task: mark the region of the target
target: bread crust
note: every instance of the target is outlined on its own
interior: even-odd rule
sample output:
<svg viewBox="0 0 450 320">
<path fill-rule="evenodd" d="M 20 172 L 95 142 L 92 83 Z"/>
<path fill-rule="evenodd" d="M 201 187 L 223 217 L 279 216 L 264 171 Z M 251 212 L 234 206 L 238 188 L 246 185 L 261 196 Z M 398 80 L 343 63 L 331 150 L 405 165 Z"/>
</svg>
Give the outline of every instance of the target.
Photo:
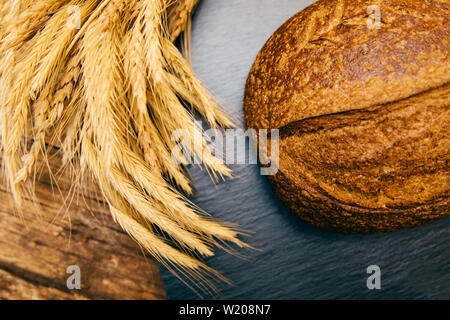
<svg viewBox="0 0 450 320">
<path fill-rule="evenodd" d="M 245 93 L 244 116 L 248 127 L 258 129 L 280 129 L 280 151 L 279 172 L 269 178 L 279 196 L 287 206 L 313 225 L 344 232 L 380 232 L 415 226 L 450 213 L 449 198 L 450 174 L 450 55 L 450 1 L 361 1 L 323 0 L 315 3 L 291 18 L 272 35 L 258 55 L 248 77 Z M 375 3 L 380 7 L 381 24 L 379 29 L 370 29 L 367 24 L 367 8 Z"/>
</svg>

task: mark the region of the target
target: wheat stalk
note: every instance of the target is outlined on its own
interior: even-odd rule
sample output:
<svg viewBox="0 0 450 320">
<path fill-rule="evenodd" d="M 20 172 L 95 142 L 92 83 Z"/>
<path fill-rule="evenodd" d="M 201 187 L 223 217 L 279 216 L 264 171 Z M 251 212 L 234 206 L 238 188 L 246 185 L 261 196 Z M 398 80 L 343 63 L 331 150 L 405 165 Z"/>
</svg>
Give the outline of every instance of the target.
<svg viewBox="0 0 450 320">
<path fill-rule="evenodd" d="M 180 188 L 189 194 L 193 191 L 188 180 L 178 165 L 172 161 L 171 155 L 165 147 L 157 130 L 149 116 L 147 105 L 147 78 L 145 70 L 144 51 L 144 38 L 140 30 L 135 26 L 130 32 L 129 36 L 125 39 L 124 46 L 128 48 L 125 58 L 125 64 L 127 79 L 127 84 L 131 111 L 134 124 L 137 132 L 138 142 L 142 150 L 146 162 L 155 166 L 153 170 L 159 171 L 163 170 Z"/>
<path fill-rule="evenodd" d="M 192 194 L 192 187 L 179 160 L 188 160 L 183 156 L 174 160 L 172 152 L 178 143 L 171 138 L 175 130 L 184 129 L 190 140 L 197 139 L 199 143 L 182 142 L 182 147 L 189 151 L 193 157 L 201 158 L 204 166 L 214 178 L 230 176 L 232 171 L 208 151 L 203 129 L 196 126 L 192 112 L 198 111 L 212 127 L 229 127 L 233 124 L 217 105 L 217 101 L 203 86 L 172 41 L 183 31 L 189 32 L 190 16 L 198 0 L 146 0 L 137 1 L 103 0 L 62 0 L 54 1 L 34 0 L 2 0 L 0 5 L 0 125 L 3 175 L 16 200 L 20 204 L 26 190 L 33 190 L 37 167 L 41 163 L 48 164 L 48 145 L 60 145 L 64 165 L 59 170 L 70 167 L 73 184 L 71 191 L 84 188 L 82 182 L 91 177 L 106 199 L 113 217 L 139 244 L 172 271 L 189 279 L 202 290 L 207 291 L 212 285 L 210 276 L 225 279 L 196 258 L 214 255 L 214 247 L 225 247 L 223 243 L 232 243 L 240 247 L 248 246 L 239 239 L 240 233 L 234 225 L 216 221 L 186 198 L 177 188 L 188 194 Z M 77 4 L 81 14 L 81 29 L 67 27 L 68 9 Z"/>
<path fill-rule="evenodd" d="M 55 125 L 62 115 L 64 109 L 71 100 L 73 95 L 76 101 L 80 99 L 79 91 L 75 87 L 80 75 L 81 63 L 79 49 L 74 49 L 74 54 L 68 58 L 65 68 L 61 74 L 53 94 L 49 92 L 41 92 L 40 96 L 34 105 L 33 109 L 34 113 L 33 117 L 34 121 L 34 140 L 29 152 L 23 158 L 24 162 L 23 166 L 17 173 L 14 183 L 19 185 L 25 182 L 35 167 L 41 152 L 45 153 L 46 133 Z M 60 121 L 54 135 L 58 139 L 63 122 Z M 65 153 L 70 153 L 67 149 Z"/>
<path fill-rule="evenodd" d="M 200 80 L 196 77 L 191 67 L 172 43 L 167 39 L 163 39 L 162 46 L 162 50 L 165 54 L 169 67 L 175 76 L 171 76 L 167 80 L 175 91 L 194 107 L 208 122 L 211 127 L 216 127 L 218 123 L 221 127 L 233 127 L 233 124 L 230 120 L 220 109 L 216 100 L 202 84 Z"/>
<path fill-rule="evenodd" d="M 182 32 L 187 30 L 190 22 L 190 19 L 196 5 L 198 4 L 199 0 L 183 0 L 181 1 L 173 1 L 173 3 L 168 5 L 168 28 L 169 40 L 173 42 L 179 37 Z"/>
<path fill-rule="evenodd" d="M 42 0 L 30 2 L 27 6 L 23 4 L 19 15 L 15 15 L 2 19 L 2 23 L 5 27 L 6 36 L 9 38 L 3 42 L 4 46 L 1 50 L 6 50 L 9 48 L 22 45 L 25 41 L 33 36 L 47 22 L 49 18 L 59 10 L 63 6 L 70 0 L 61 0 L 51 1 Z M 4 4 L 9 4 L 6 0 Z"/>
</svg>

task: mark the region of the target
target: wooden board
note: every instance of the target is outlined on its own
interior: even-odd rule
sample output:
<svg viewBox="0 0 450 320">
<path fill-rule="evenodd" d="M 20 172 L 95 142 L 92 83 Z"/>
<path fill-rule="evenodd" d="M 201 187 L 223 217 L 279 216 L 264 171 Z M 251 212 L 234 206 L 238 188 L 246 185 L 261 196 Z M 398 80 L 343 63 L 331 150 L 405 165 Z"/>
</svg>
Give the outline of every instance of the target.
<svg viewBox="0 0 450 320">
<path fill-rule="evenodd" d="M 260 175 L 256 165 L 231 165 L 236 178 L 214 186 L 205 172 L 190 170 L 198 189 L 193 201 L 214 216 L 226 221 L 234 222 L 246 230 L 252 230 L 255 234 L 247 240 L 262 251 L 239 251 L 249 257 L 250 261 L 242 260 L 221 251 L 205 261 L 234 282 L 234 286 L 223 285 L 221 298 L 238 299 L 423 299 L 450 299 L 450 217 L 435 221 L 418 228 L 377 235 L 343 235 L 314 228 L 303 222 L 277 199 L 266 178 Z M 245 81 L 256 55 L 270 35 L 287 19 L 314 1 L 311 0 L 202 0 L 193 19 L 192 56 L 194 69 L 205 84 L 220 98 L 226 102 L 226 110 L 240 120 L 240 126 L 244 128 L 242 106 Z M 168 298 L 180 299 L 198 298 L 177 279 L 167 272 L 163 271 Z M 367 267 L 374 264 L 381 267 L 381 290 L 369 290 L 366 285 L 368 276 Z"/>
<path fill-rule="evenodd" d="M 32 201 L 27 201 L 21 214 L 17 213 L 11 196 L 1 183 L 0 192 L 0 299 L 164 299 L 165 295 L 158 264 L 153 260 L 145 256 L 136 243 L 115 224 L 100 196 L 92 187 L 87 186 L 89 197 L 74 199 L 68 210 L 60 210 L 64 199 L 59 196 L 54 196 L 48 175 L 43 175 L 36 187 L 40 201 L 38 209 Z M 67 288 L 67 281 L 74 273 L 68 266 L 79 266 L 81 290 Z M 64 175 L 58 184 L 63 192 L 71 185 L 69 181 Z"/>
</svg>

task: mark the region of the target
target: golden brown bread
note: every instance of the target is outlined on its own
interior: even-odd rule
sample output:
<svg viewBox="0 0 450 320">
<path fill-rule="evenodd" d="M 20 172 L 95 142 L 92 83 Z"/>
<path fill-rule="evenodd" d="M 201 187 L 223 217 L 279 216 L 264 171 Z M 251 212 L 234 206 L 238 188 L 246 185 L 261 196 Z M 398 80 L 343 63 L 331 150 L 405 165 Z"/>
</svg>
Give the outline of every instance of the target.
<svg viewBox="0 0 450 320">
<path fill-rule="evenodd" d="M 450 0 L 407 1 L 403 0 L 363 1 L 321 0 L 298 13 L 275 32 L 258 55 L 247 80 L 244 105 L 245 120 L 250 129 L 280 129 L 280 157 L 278 174 L 268 177 L 279 196 L 287 206 L 313 225 L 344 232 L 379 232 L 414 226 L 450 213 L 449 195 L 450 179 L 450 83 Z M 369 29 L 367 7 L 378 4 L 381 14 L 380 29 Z"/>
</svg>

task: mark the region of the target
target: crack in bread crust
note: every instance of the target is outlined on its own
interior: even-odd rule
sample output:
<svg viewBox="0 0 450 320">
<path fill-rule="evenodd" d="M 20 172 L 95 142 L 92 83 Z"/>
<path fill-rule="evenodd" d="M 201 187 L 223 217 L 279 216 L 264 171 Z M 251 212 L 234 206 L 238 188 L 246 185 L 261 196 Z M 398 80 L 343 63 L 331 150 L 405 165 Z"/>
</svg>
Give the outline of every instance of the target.
<svg viewBox="0 0 450 320">
<path fill-rule="evenodd" d="M 409 97 L 381 104 L 374 105 L 361 109 L 354 109 L 337 113 L 320 115 L 291 122 L 279 128 L 279 133 L 281 138 L 288 136 L 316 132 L 322 130 L 330 130 L 340 128 L 357 124 L 361 122 L 376 119 L 377 116 L 391 112 L 394 112 L 398 109 L 404 107 L 404 105 L 397 105 L 400 103 L 407 103 L 413 99 L 420 99 L 422 95 L 427 94 L 440 89 L 448 89 L 450 86 L 450 81 L 441 86 L 423 91 Z"/>
</svg>

